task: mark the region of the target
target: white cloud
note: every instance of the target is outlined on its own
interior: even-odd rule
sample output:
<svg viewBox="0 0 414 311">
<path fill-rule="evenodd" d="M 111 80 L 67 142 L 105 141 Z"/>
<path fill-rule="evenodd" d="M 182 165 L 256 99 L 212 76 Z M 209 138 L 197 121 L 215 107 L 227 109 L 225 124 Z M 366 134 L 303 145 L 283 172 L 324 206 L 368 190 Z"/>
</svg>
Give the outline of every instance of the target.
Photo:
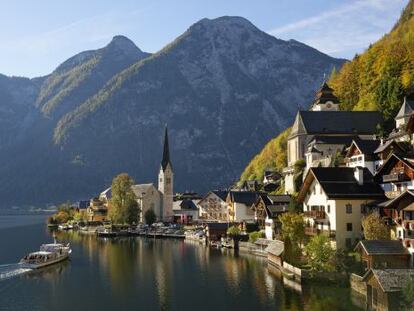
<svg viewBox="0 0 414 311">
<path fill-rule="evenodd" d="M 380 38 L 385 33 L 389 31 L 398 18 L 402 9 L 406 4 L 408 0 L 355 0 L 349 2 L 334 9 L 322 12 L 319 14 L 272 29 L 268 33 L 284 39 L 293 38 L 312 46 L 326 53 L 344 57 L 352 57 L 353 54 L 361 51 Z"/>
</svg>

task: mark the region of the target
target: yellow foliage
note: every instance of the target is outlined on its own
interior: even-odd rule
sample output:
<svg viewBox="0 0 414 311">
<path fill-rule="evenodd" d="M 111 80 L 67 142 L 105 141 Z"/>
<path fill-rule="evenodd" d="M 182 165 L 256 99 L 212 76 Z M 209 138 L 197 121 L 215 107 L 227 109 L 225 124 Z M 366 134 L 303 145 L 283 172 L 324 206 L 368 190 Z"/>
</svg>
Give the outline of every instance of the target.
<svg viewBox="0 0 414 311">
<path fill-rule="evenodd" d="M 277 170 L 279 171 L 287 165 L 287 155 L 286 151 L 287 145 L 287 138 L 290 132 L 290 127 L 266 144 L 262 151 L 257 155 L 252 160 L 245 169 L 241 176 L 240 181 L 242 182 L 248 180 L 263 180 L 264 170 L 269 169 Z"/>
</svg>

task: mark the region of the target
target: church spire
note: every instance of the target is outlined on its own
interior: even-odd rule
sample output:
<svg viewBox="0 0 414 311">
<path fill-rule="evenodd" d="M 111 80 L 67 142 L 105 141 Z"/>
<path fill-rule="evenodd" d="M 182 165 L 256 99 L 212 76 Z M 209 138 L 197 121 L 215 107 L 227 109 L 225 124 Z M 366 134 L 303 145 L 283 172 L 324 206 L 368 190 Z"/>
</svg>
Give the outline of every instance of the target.
<svg viewBox="0 0 414 311">
<path fill-rule="evenodd" d="M 162 170 L 164 171 L 168 165 L 169 163 L 171 167 L 172 166 L 171 164 L 169 151 L 168 134 L 168 130 L 166 125 L 165 130 L 164 141 L 163 156 L 161 164 Z"/>
</svg>

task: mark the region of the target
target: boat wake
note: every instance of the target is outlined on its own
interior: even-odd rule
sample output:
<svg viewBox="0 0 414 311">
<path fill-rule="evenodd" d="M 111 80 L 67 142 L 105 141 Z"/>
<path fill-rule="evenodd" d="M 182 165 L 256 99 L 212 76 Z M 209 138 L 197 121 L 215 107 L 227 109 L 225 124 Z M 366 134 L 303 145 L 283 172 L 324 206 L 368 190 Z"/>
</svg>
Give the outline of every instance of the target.
<svg viewBox="0 0 414 311">
<path fill-rule="evenodd" d="M 21 267 L 23 266 L 22 265 L 17 263 L 18 264 L 12 264 L 0 265 L 0 281 L 16 277 L 23 274 L 30 272 L 33 269 Z"/>
</svg>

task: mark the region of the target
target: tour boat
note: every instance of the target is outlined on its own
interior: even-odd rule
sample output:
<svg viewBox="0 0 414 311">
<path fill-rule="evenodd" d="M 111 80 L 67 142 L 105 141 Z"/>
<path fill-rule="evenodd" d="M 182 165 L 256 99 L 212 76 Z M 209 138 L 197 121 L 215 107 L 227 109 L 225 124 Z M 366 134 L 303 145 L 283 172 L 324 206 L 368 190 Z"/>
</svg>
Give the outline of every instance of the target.
<svg viewBox="0 0 414 311">
<path fill-rule="evenodd" d="M 54 243 L 41 245 L 39 251 L 30 253 L 20 260 L 20 264 L 27 268 L 36 269 L 51 265 L 62 261 L 68 259 L 72 251 L 69 243 L 65 245 L 65 244 L 56 243 L 56 240 Z"/>
</svg>

